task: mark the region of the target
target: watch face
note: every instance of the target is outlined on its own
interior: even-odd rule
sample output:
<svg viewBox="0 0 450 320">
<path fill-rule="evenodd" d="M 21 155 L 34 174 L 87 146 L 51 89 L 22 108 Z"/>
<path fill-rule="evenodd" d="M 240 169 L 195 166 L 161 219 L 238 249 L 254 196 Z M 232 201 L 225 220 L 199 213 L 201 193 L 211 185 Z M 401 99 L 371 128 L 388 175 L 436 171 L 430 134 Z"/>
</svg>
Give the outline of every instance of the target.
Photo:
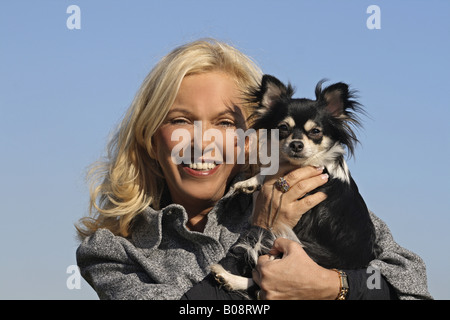
<svg viewBox="0 0 450 320">
<path fill-rule="evenodd" d="M 337 300 L 346 300 L 346 297 L 348 293 L 349 289 L 348 281 L 347 276 L 345 273 L 345 272 L 335 269 L 332 270 L 335 271 L 338 273 L 340 282 L 340 290 L 336 299 Z"/>
</svg>

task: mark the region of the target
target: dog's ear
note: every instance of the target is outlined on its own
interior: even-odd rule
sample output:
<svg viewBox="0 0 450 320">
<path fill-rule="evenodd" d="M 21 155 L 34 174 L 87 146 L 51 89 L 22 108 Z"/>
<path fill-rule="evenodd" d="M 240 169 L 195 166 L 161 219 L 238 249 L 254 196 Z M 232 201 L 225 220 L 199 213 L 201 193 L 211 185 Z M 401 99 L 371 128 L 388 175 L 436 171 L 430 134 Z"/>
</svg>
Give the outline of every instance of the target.
<svg viewBox="0 0 450 320">
<path fill-rule="evenodd" d="M 260 90 L 260 95 L 261 99 L 260 104 L 267 108 L 271 108 L 274 104 L 275 101 L 280 100 L 283 96 L 287 96 L 288 88 L 280 81 L 276 78 L 272 76 L 268 75 L 264 75 L 262 79 Z"/>
<path fill-rule="evenodd" d="M 355 91 L 349 90 L 349 86 L 347 84 L 340 82 L 329 86 L 322 90 L 321 87 L 325 80 L 321 80 L 316 87 L 316 100 L 323 102 L 324 107 L 337 119 L 342 122 L 342 126 L 346 134 L 347 139 L 343 143 L 348 147 L 350 154 L 353 154 L 355 144 L 358 142 L 356 135 L 351 127 L 359 128 L 361 124 L 358 114 L 366 114 L 357 100 L 356 101 Z"/>
<path fill-rule="evenodd" d="M 264 75 L 262 79 L 261 84 L 259 88 L 253 92 L 253 101 L 258 103 L 263 109 L 269 109 L 274 106 L 276 101 L 285 98 L 291 98 L 294 91 L 291 85 L 286 86 L 279 80 L 277 78 L 270 75 Z"/>
<path fill-rule="evenodd" d="M 326 107 L 331 114 L 337 117 L 344 115 L 347 108 L 352 107 L 351 102 L 349 99 L 351 95 L 349 91 L 349 87 L 347 84 L 340 82 L 329 86 L 322 90 L 320 90 L 320 85 L 324 82 L 323 80 L 316 86 L 316 95 L 318 95 L 318 99 L 325 101 Z"/>
</svg>

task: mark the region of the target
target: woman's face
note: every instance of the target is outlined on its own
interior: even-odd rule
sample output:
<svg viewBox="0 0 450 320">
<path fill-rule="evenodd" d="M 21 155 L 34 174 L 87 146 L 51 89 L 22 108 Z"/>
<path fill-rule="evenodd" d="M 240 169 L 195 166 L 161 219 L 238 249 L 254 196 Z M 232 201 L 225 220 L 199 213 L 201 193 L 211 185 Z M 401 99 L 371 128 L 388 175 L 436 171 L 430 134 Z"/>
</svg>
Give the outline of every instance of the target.
<svg viewBox="0 0 450 320">
<path fill-rule="evenodd" d="M 234 162 L 226 164 L 226 153 L 232 152 L 235 160 L 237 150 L 234 142 L 226 148 L 226 131 L 245 127 L 244 117 L 239 106 L 239 91 L 231 77 L 223 72 L 210 72 L 191 75 L 184 78 L 174 103 L 163 123 L 154 136 L 154 142 L 155 154 L 164 174 L 173 202 L 185 205 L 204 204 L 205 201 L 212 204 L 219 200 L 224 194 L 227 186 L 239 170 L 239 166 Z M 186 149 L 180 152 L 180 132 L 189 133 L 188 137 L 184 136 Z M 180 164 L 176 164 L 172 156 L 174 150 L 177 155 L 182 154 L 185 160 Z M 212 138 L 198 139 L 207 131 L 215 133 L 222 133 Z M 176 129 L 185 129 L 176 131 L 173 139 L 172 135 Z M 194 131 L 197 135 L 194 140 Z"/>
</svg>

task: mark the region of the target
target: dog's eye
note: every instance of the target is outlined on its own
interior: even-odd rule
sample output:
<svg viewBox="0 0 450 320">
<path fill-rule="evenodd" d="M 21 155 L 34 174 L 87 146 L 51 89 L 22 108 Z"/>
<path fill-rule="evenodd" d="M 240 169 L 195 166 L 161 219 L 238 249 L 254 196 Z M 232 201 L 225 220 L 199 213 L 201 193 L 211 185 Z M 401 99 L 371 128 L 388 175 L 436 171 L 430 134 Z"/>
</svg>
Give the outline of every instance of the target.
<svg viewBox="0 0 450 320">
<path fill-rule="evenodd" d="M 309 134 L 313 136 L 316 136 L 321 134 L 321 130 L 318 128 L 314 128 L 310 130 Z"/>
</svg>

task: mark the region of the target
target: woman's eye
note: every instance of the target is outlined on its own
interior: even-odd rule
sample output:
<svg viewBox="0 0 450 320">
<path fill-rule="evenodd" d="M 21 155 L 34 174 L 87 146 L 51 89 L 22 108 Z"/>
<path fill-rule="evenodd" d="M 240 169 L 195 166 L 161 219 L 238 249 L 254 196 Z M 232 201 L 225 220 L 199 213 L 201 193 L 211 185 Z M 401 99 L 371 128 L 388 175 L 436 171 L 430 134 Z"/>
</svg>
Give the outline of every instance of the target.
<svg viewBox="0 0 450 320">
<path fill-rule="evenodd" d="M 235 123 L 233 121 L 229 120 L 223 120 L 219 122 L 219 125 L 225 127 L 234 127 L 235 125 Z"/>
<path fill-rule="evenodd" d="M 288 131 L 289 129 L 288 125 L 284 124 L 280 124 L 277 128 L 278 130 L 283 131 Z"/>
<path fill-rule="evenodd" d="M 183 118 L 176 118 L 169 121 L 171 122 L 169 123 L 177 125 L 177 124 L 181 125 L 179 124 L 187 124 L 188 122 L 188 120 Z"/>
</svg>

